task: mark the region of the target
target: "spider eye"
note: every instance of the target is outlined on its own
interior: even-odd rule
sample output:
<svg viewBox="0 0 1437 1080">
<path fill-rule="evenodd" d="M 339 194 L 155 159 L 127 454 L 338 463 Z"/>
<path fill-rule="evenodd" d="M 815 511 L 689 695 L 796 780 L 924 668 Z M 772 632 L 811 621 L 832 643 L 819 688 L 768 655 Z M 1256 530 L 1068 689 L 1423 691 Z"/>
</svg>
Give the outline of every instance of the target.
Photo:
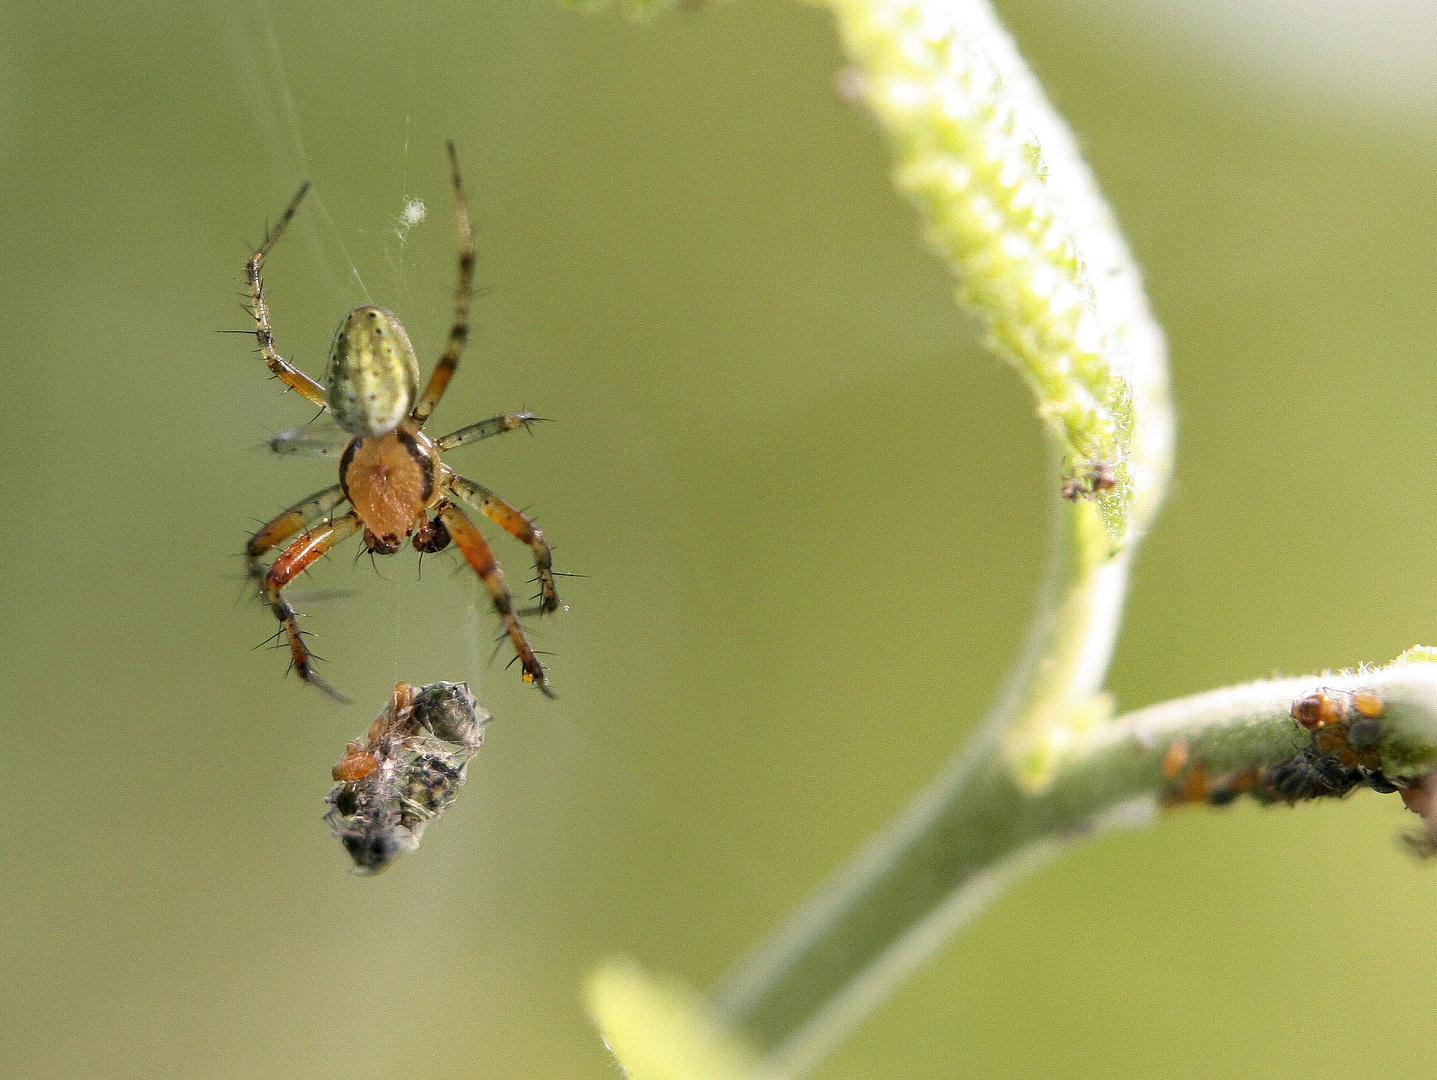
<svg viewBox="0 0 1437 1080">
<path fill-rule="evenodd" d="M 338 426 L 362 438 L 382 435 L 394 430 L 405 419 L 414 402 L 418 388 L 419 373 L 417 360 L 406 331 L 392 313 L 376 306 L 364 306 L 349 313 L 338 327 L 332 344 L 326 380 L 326 401 Z"/>
</svg>

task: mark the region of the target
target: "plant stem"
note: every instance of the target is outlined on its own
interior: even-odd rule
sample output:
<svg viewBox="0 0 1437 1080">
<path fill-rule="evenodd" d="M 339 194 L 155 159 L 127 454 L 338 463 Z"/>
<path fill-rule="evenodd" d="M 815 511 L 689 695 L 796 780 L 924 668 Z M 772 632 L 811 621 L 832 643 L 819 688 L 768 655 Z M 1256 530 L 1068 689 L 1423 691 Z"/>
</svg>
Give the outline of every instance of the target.
<svg viewBox="0 0 1437 1080">
<path fill-rule="evenodd" d="M 1053 108 L 986 0 L 819 0 L 833 12 L 842 44 L 859 75 L 856 84 L 890 139 L 896 187 L 918 208 L 929 243 L 959 279 L 959 300 L 975 309 L 988 329 L 988 345 L 1024 376 L 1065 475 L 1077 476 L 1100 461 L 1112 468 L 1112 482 L 1096 500 L 1113 549 L 1139 537 L 1161 501 L 1171 463 L 1172 435 L 1163 337 L 1148 308 L 1139 272 L 1069 128 Z"/>
<path fill-rule="evenodd" d="M 940 775 L 842 871 L 731 973 L 711 997 L 719 1019 L 737 1026 L 775 1059 L 767 1063 L 777 1076 L 800 1075 L 798 1063 L 815 1060 L 993 894 L 1009 876 L 1040 860 L 1048 845 L 1024 845 L 1033 838 L 1020 823 L 1037 775 L 1049 789 L 1055 780 L 1060 749 L 1070 745 L 1075 734 L 1108 720 L 1104 697 L 1097 696 L 1117 631 L 1126 579 L 1127 552 L 1112 555 L 1094 506 L 1055 498 L 1048 563 L 1038 605 L 1021 658 L 976 735 Z"/>
<path fill-rule="evenodd" d="M 1048 101 L 986 0 L 822 0 L 834 13 L 843 48 L 860 73 L 863 99 L 885 128 L 895 154 L 895 183 L 920 212 L 928 240 L 960 280 L 959 299 L 976 309 L 989 329 L 988 344 L 1018 370 L 1032 390 L 1054 458 L 1053 489 L 1067 476 L 1071 503 L 1056 514 L 1056 553 L 1027 651 L 987 727 L 1004 729 L 1005 752 L 1021 783 L 1037 791 L 1049 780 L 1052 753 L 1082 727 L 1109 719 L 1108 701 L 1099 696 L 1119 621 L 1132 550 L 1161 503 L 1171 466 L 1173 433 L 1163 338 L 1147 306 L 1138 271 L 1070 131 Z M 1100 468 L 1109 471 L 1103 487 L 1082 486 Z"/>
<path fill-rule="evenodd" d="M 1104 731 L 1112 710 L 1102 687 L 1118 628 L 1132 550 L 1161 502 L 1171 464 L 1173 428 L 1168 400 L 1163 339 L 1148 309 L 1137 270 L 1071 134 L 1023 62 L 986 0 L 828 0 L 847 54 L 861 73 L 864 97 L 894 144 L 896 183 L 921 212 L 930 242 L 960 279 L 960 296 L 986 319 L 990 345 L 1017 368 L 1033 392 L 1061 475 L 1078 476 L 1100 464 L 1113 470 L 1107 489 L 1057 503 L 1048 571 L 1024 654 L 976 738 L 897 820 L 721 986 L 712 999 L 718 1014 L 753 1038 L 777 1076 L 798 1075 L 1009 879 L 1039 860 L 1062 836 L 1122 801 L 1100 784 L 1101 798 L 1077 815 L 1052 816 L 1066 789 L 1058 772 L 1075 745 Z"/>
<path fill-rule="evenodd" d="M 1076 735 L 1059 756 L 1053 779 L 1042 793 L 1032 794 L 1016 783 L 993 739 L 981 740 L 913 803 L 897 822 L 720 986 L 710 1000 L 719 1019 L 744 1033 L 763 1056 L 763 1077 L 799 1077 L 826 1054 L 873 1006 L 1008 883 L 1037 865 L 1067 841 L 1111 824 L 1137 824 L 1148 820 L 1158 793 L 1176 782 L 1164 770 L 1171 747 L 1181 741 L 1185 760 L 1213 775 L 1264 769 L 1291 758 L 1310 736 L 1291 719 L 1293 701 L 1319 688 L 1376 690 L 1383 699 L 1381 757 L 1384 775 L 1404 783 L 1419 780 L 1437 762 L 1437 663 L 1400 661 L 1386 668 L 1352 675 L 1261 682 L 1198 695 L 1145 709 Z"/>
<path fill-rule="evenodd" d="M 1171 466 L 1173 435 L 1163 338 L 1146 304 L 1139 273 L 1071 133 L 1049 103 L 986 0 L 818 0 L 832 10 L 861 95 L 892 143 L 895 184 L 919 211 L 928 240 L 960 281 L 959 298 L 980 313 L 992 348 L 1018 370 L 1031 390 L 1052 451 L 1055 511 L 1050 556 L 1035 620 L 1019 664 L 972 742 L 893 823 L 717 988 L 706 1003 L 625 963 L 601 967 L 590 984 L 590 1007 L 622 1062 L 634 1078 L 794 1078 L 805 1073 L 910 972 L 1006 885 L 1072 840 L 1108 825 L 1147 821 L 1160 795 L 1218 802 L 1248 790 L 1267 800 L 1336 792 L 1302 777 L 1320 761 L 1345 791 L 1359 776 L 1381 790 L 1427 778 L 1437 760 L 1437 663 L 1417 649 L 1387 668 L 1339 677 L 1257 683 L 1153 707 L 1114 722 L 1102 687 L 1117 632 L 1133 550 L 1162 501 Z M 1295 699 L 1322 688 L 1372 690 L 1381 700 L 1378 743 L 1368 723 L 1354 767 L 1331 755 L 1291 714 Z"/>
</svg>

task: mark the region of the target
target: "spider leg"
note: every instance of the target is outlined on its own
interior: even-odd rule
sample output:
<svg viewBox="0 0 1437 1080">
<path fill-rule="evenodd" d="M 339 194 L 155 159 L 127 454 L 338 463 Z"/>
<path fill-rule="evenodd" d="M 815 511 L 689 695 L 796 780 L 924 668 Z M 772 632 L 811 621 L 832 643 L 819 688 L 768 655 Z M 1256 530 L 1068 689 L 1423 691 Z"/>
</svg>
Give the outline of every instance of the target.
<svg viewBox="0 0 1437 1080">
<path fill-rule="evenodd" d="M 527 427 L 540 419 L 528 411 L 514 414 L 502 414 L 467 426 L 437 440 L 437 445 L 441 451 L 447 451 L 470 443 L 515 430 L 521 427 Z"/>
<path fill-rule="evenodd" d="M 266 572 L 258 560 L 267 552 L 283 543 L 306 526 L 325 517 L 346 498 L 340 484 L 315 493 L 297 503 L 267 523 L 252 536 L 246 547 L 246 559 L 250 576 L 257 581 L 262 580 Z"/>
<path fill-rule="evenodd" d="M 438 509 L 437 513 L 473 570 L 477 573 L 488 591 L 521 663 L 524 681 L 537 685 L 546 695 L 553 696 L 547 685 L 544 670 L 528 641 L 515 613 L 512 598 L 500 568 L 487 542 L 475 524 L 457 506 L 446 502 Z"/>
<path fill-rule="evenodd" d="M 270 567 L 264 578 L 265 597 L 281 626 L 281 630 L 290 648 L 293 666 L 303 680 L 316 686 L 338 700 L 347 703 L 348 699 L 318 677 L 313 668 L 313 655 L 304 640 L 297 623 L 298 614 L 284 596 L 282 590 L 291 580 L 323 556 L 334 547 L 359 531 L 362 525 L 358 514 L 352 511 L 324 526 L 307 531 L 284 550 Z"/>
<path fill-rule="evenodd" d="M 268 441 L 269 449 L 276 454 L 297 456 L 341 458 L 352 438 L 348 433 L 341 430 L 331 431 L 315 431 L 302 427 L 292 427 L 271 435 Z"/>
<path fill-rule="evenodd" d="M 458 474 L 453 474 L 447 483 L 448 489 L 461 499 L 477 509 L 519 541 L 528 545 L 533 551 L 537 578 L 540 588 L 539 613 L 554 612 L 563 606 L 557 595 L 550 548 L 542 533 L 524 513 L 483 486 Z"/>
<path fill-rule="evenodd" d="M 475 261 L 475 252 L 467 205 L 454 144 L 451 140 L 447 145 L 451 168 L 451 177 L 455 200 L 455 216 L 459 250 L 455 313 L 445 348 L 422 395 L 411 410 L 410 423 L 414 428 L 421 428 L 431 415 L 445 391 L 458 364 L 469 329 L 469 311 Z"/>
<path fill-rule="evenodd" d="M 247 262 L 246 271 L 256 328 L 255 332 L 261 354 L 272 373 L 315 405 L 326 407 L 325 389 L 321 384 L 281 357 L 276 351 L 266 303 L 264 298 L 261 274 L 261 263 L 294 217 L 310 184 L 304 183 L 260 246 Z"/>
</svg>

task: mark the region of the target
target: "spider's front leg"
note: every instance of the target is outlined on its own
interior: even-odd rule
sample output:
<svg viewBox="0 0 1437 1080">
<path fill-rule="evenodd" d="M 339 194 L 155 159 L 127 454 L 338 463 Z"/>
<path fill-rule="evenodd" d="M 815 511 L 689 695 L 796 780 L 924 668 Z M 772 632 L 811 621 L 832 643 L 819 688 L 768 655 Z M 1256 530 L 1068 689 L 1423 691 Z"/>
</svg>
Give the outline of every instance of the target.
<svg viewBox="0 0 1437 1080">
<path fill-rule="evenodd" d="M 512 597 L 500 568 L 486 540 L 475 524 L 454 504 L 446 502 L 435 510 L 456 545 L 484 584 L 521 662 L 524 680 L 534 684 L 548 696 L 554 696 L 547 684 L 544 670 L 528 641 L 514 609 Z"/>
<path fill-rule="evenodd" d="M 542 533 L 524 513 L 483 486 L 458 474 L 453 474 L 447 484 L 449 490 L 461 499 L 482 512 L 488 518 L 533 551 L 537 579 L 540 589 L 537 612 L 542 614 L 556 611 L 563 606 L 557 595 L 550 548 Z"/>
<path fill-rule="evenodd" d="M 283 551 L 270 567 L 264 578 L 265 597 L 277 619 L 291 651 L 293 667 L 304 681 L 312 684 L 343 703 L 349 703 L 346 697 L 318 677 L 313 668 L 314 657 L 304 640 L 297 621 L 298 614 L 283 595 L 282 589 L 295 577 L 340 543 L 357 533 L 363 526 L 359 515 L 352 511 L 321 528 L 311 529 Z"/>
</svg>

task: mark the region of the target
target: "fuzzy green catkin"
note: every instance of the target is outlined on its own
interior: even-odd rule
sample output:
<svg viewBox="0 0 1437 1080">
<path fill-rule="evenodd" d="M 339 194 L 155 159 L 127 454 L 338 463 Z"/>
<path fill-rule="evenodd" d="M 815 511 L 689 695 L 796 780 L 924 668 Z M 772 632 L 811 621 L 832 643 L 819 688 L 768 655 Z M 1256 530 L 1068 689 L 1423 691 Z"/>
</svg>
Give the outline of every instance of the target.
<svg viewBox="0 0 1437 1080">
<path fill-rule="evenodd" d="M 1164 340 L 1148 308 L 1137 269 L 1066 124 L 1056 114 L 985 1 L 976 0 L 824 0 L 836 15 L 844 47 L 860 73 L 861 94 L 894 142 L 896 186 L 921 210 L 929 241 L 960 278 L 959 298 L 982 314 L 992 347 L 1020 370 L 1037 398 L 1038 410 L 1070 476 L 1079 478 L 1100 462 L 1113 466 L 1118 484 L 1099 498 L 1100 510 L 1113 550 L 1138 537 L 1161 499 L 1171 461 L 1172 424 L 1168 405 Z"/>
</svg>

